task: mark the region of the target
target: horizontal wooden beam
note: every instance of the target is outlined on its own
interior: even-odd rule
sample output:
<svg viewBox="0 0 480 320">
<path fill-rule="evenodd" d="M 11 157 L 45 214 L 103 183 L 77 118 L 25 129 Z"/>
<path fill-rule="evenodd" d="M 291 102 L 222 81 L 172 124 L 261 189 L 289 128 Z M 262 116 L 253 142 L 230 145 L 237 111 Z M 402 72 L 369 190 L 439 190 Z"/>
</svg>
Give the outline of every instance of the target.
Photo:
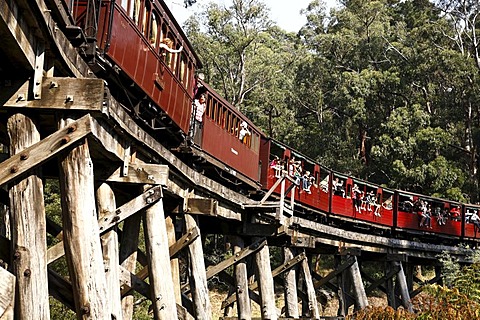
<svg viewBox="0 0 480 320">
<path fill-rule="evenodd" d="M 0 98 L 7 99 L 2 107 L 14 107 L 44 109 L 79 110 L 107 112 L 107 105 L 105 99 L 105 85 L 103 79 L 89 78 L 48 77 L 43 79 L 41 86 L 41 99 L 33 100 L 28 100 L 29 86 L 28 81 L 19 87 L 18 91 L 14 92 L 7 92 L 12 96 L 3 98 L 1 93 Z"/>
<path fill-rule="evenodd" d="M 144 163 L 140 164 L 128 164 L 128 174 L 124 176 L 123 172 L 122 167 L 119 167 L 112 175 L 106 176 L 100 172 L 99 172 L 95 178 L 97 180 L 102 180 L 110 182 L 125 183 L 139 184 L 160 185 L 167 185 L 169 170 L 168 166 L 164 165 L 154 164 L 149 164 Z"/>
<path fill-rule="evenodd" d="M 49 294 L 57 300 L 69 308 L 70 310 L 75 311 L 74 299 L 73 292 L 72 284 L 50 268 L 48 268 L 48 284 Z"/>
<path fill-rule="evenodd" d="M 213 199 L 205 198 L 187 198 L 186 201 L 186 212 L 190 214 L 200 214 L 212 216 L 216 216 L 217 206 L 217 201 Z"/>
<path fill-rule="evenodd" d="M 47 161 L 55 156 L 59 153 L 71 147 L 91 133 L 91 117 L 88 115 L 85 116 L 45 138 L 37 143 L 29 147 L 17 154 L 0 163 L 0 186 L 10 182 L 22 175 Z"/>
</svg>

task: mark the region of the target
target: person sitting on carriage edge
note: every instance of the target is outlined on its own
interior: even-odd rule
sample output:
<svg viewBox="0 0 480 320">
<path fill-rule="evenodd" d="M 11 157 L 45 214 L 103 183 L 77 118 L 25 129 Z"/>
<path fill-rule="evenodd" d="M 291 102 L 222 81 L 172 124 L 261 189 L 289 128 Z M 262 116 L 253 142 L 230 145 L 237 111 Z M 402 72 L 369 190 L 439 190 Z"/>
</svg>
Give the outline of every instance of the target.
<svg viewBox="0 0 480 320">
<path fill-rule="evenodd" d="M 241 128 L 240 132 L 239 133 L 239 137 L 240 141 L 241 141 L 245 144 L 247 144 L 247 137 L 251 135 L 250 131 L 248 129 L 248 124 L 245 122 L 247 121 L 243 121 L 240 126 Z"/>
</svg>

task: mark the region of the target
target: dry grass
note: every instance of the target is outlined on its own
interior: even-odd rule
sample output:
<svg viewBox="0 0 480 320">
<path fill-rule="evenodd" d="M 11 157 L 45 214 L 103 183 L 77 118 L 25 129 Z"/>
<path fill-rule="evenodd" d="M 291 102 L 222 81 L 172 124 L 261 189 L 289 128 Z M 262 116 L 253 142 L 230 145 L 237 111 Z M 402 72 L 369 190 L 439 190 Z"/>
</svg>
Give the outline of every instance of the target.
<svg viewBox="0 0 480 320">
<path fill-rule="evenodd" d="M 210 290 L 210 300 L 212 305 L 213 315 L 213 319 L 220 319 L 223 315 L 223 311 L 221 308 L 222 303 L 227 296 L 227 292 L 222 292 Z M 322 307 L 319 305 L 321 312 L 321 316 L 336 316 L 338 309 L 338 300 L 334 298 L 329 300 L 322 310 Z M 387 302 L 385 297 L 368 297 L 369 305 L 377 307 L 383 307 L 387 306 Z M 259 305 L 252 301 L 252 317 L 260 317 L 260 310 Z M 279 293 L 276 297 L 276 306 L 280 311 L 284 304 L 283 295 Z M 354 306 L 350 307 L 349 313 L 353 313 L 353 307 Z M 233 315 L 236 315 L 236 310 L 234 307 Z M 301 310 L 301 306 L 299 303 L 299 310 Z"/>
</svg>

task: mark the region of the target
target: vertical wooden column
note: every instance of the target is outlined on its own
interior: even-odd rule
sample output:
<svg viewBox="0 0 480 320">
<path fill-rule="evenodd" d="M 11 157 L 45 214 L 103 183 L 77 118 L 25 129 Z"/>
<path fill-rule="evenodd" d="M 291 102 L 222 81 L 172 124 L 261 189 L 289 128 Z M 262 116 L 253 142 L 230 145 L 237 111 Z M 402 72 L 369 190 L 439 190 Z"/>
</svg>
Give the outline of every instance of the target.
<svg viewBox="0 0 480 320">
<path fill-rule="evenodd" d="M 439 285 L 443 285 L 442 268 L 441 266 L 435 266 L 435 276 L 438 280 L 439 279 L 437 283 Z M 420 270 L 421 272 L 421 269 Z"/>
<path fill-rule="evenodd" d="M 397 308 L 397 306 L 395 294 L 395 290 L 394 286 L 393 277 L 391 277 L 386 279 L 386 285 L 387 297 L 388 305 L 395 309 Z M 388 261 L 385 264 L 385 276 L 387 276 L 392 270 L 392 263 Z"/>
<path fill-rule="evenodd" d="M 357 258 L 354 256 L 355 261 L 349 269 L 354 291 L 354 295 L 356 299 L 356 308 L 358 309 L 362 309 L 368 306 L 368 302 L 365 290 L 363 283 L 359 266 Z"/>
<path fill-rule="evenodd" d="M 181 294 L 180 280 L 180 276 L 179 259 L 177 258 L 172 258 L 170 261 L 171 266 L 172 278 L 174 289 L 175 300 L 177 304 L 182 305 Z M 169 247 L 176 243 L 175 227 L 175 216 L 168 216 L 165 220 L 166 224 L 168 240 Z"/>
<path fill-rule="evenodd" d="M 12 253 L 12 270 L 17 280 L 16 306 L 15 311 L 17 319 L 30 319 L 33 315 L 37 319 L 50 319 L 46 254 L 47 247 L 46 242 L 46 223 L 44 203 L 43 186 L 40 169 L 34 169 L 23 179 L 12 184 L 9 193 L 10 202 Z M 10 140 L 10 155 L 20 154 L 26 148 L 40 141 L 40 135 L 34 122 L 23 114 L 15 114 L 8 118 L 7 127 Z M 22 159 L 30 157 L 29 153 L 24 153 Z"/>
<path fill-rule="evenodd" d="M 398 283 L 401 296 L 401 300 L 403 305 L 408 312 L 413 312 L 413 306 L 411 302 L 410 296 L 406 279 L 403 269 L 402 263 L 398 261 L 393 262 L 394 266 L 395 266 L 399 268 L 399 270 L 397 274 L 397 283 Z"/>
<path fill-rule="evenodd" d="M 139 237 L 141 220 L 141 215 L 138 213 L 124 220 L 124 223 L 120 248 L 120 262 L 121 266 L 130 272 L 134 274 L 136 270 L 137 254 L 137 250 L 139 241 Z M 124 320 L 128 320 L 132 319 L 133 313 L 133 306 L 134 300 L 133 291 L 122 298 L 122 314 Z"/>
<path fill-rule="evenodd" d="M 16 280 L 14 275 L 9 272 L 1 267 L 0 268 L 0 320 L 13 320 L 14 318 L 15 289 L 15 284 Z"/>
<path fill-rule="evenodd" d="M 117 227 L 114 228 L 101 236 L 101 241 L 105 268 L 107 287 L 107 299 L 109 306 L 112 319 L 117 320 L 122 319 L 122 313 L 121 298 L 119 284 L 119 248 Z M 115 212 L 116 206 L 115 196 L 110 186 L 106 183 L 102 183 L 97 190 L 97 198 L 98 214 L 100 218 L 107 214 Z"/>
<path fill-rule="evenodd" d="M 348 312 L 347 302 L 345 297 L 346 289 L 345 272 L 342 272 L 337 275 L 338 290 L 337 295 L 339 303 L 338 311 L 337 312 L 337 316 L 342 316 L 344 317 Z M 342 256 L 338 255 L 334 256 L 335 265 L 335 269 L 337 269 L 341 266 L 342 262 Z"/>
<path fill-rule="evenodd" d="M 315 289 L 313 284 L 313 280 L 310 271 L 309 263 L 307 258 L 302 260 L 301 266 L 305 282 L 306 291 L 308 299 L 308 312 L 307 316 L 312 319 L 319 319 L 320 317 L 316 295 Z"/>
<path fill-rule="evenodd" d="M 260 296 L 261 298 L 261 315 L 262 319 L 275 320 L 278 318 L 275 303 L 275 296 L 273 278 L 271 271 L 269 249 L 267 245 L 266 245 L 255 254 L 256 267 L 256 275 L 258 279 Z"/>
<path fill-rule="evenodd" d="M 284 291 L 285 307 L 285 313 L 286 317 L 297 318 L 299 317 L 298 304 L 297 286 L 296 273 L 296 268 L 291 268 L 290 270 L 286 271 L 284 275 L 285 281 Z M 283 248 L 284 258 L 284 263 L 294 258 L 295 255 L 292 248 L 285 247 Z"/>
<path fill-rule="evenodd" d="M 413 263 L 409 262 L 406 263 L 405 273 L 408 289 L 409 291 L 413 291 L 414 277 L 414 273 L 415 267 Z"/>
<path fill-rule="evenodd" d="M 158 320 L 168 320 L 177 319 L 177 314 L 174 287 L 171 275 L 171 270 L 168 240 L 163 204 L 163 197 L 145 211 L 144 227 L 146 242 L 146 247 L 149 270 L 149 280 L 152 296 L 152 303 L 154 318 Z M 146 191 L 150 187 L 144 186 Z"/>
<path fill-rule="evenodd" d="M 212 311 L 207 283 L 206 272 L 201 236 L 199 235 L 188 247 L 190 258 L 190 264 L 191 268 L 190 277 L 190 287 L 192 295 L 196 320 L 202 320 L 206 319 L 210 320 L 212 317 Z M 191 228 L 198 227 L 195 218 L 189 214 L 185 214 L 185 222 L 187 230 Z"/>
<path fill-rule="evenodd" d="M 94 178 L 93 165 L 90 155 L 89 146 L 85 138 L 80 145 L 72 150 L 61 158 L 59 167 L 62 202 L 63 235 L 64 245 L 74 296 L 77 319 L 112 319 L 108 308 L 106 282 L 95 204 Z M 60 121 L 60 127 L 68 126 L 70 119 L 65 119 Z"/>
<path fill-rule="evenodd" d="M 237 312 L 239 320 L 251 319 L 251 307 L 248 290 L 248 282 L 247 267 L 246 260 L 244 259 L 235 264 L 234 268 L 236 284 L 237 306 Z M 231 238 L 231 242 L 233 246 L 234 255 L 240 251 L 244 248 L 244 240 L 240 237 L 236 236 Z"/>
</svg>

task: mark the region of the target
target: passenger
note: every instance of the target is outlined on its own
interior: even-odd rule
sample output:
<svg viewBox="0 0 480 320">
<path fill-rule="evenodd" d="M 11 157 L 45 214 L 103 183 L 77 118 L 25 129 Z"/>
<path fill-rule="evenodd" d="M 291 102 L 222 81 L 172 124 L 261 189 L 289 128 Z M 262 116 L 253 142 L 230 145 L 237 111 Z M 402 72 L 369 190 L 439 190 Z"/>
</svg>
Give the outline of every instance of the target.
<svg viewBox="0 0 480 320">
<path fill-rule="evenodd" d="M 337 176 L 333 182 L 333 191 L 335 194 L 339 194 L 342 195 L 343 198 L 345 198 L 345 191 L 343 187 L 343 181 L 339 181 L 339 179 Z"/>
<path fill-rule="evenodd" d="M 371 198 L 371 207 L 375 208 L 374 209 L 374 215 L 378 217 L 381 217 L 380 210 L 381 205 L 378 203 L 377 202 L 377 198 L 373 195 Z"/>
<path fill-rule="evenodd" d="M 310 190 L 312 183 L 312 178 L 314 181 L 314 177 L 310 175 L 310 171 L 307 170 L 302 177 L 302 184 L 303 190 L 309 194 L 311 194 L 311 190 Z"/>
<path fill-rule="evenodd" d="M 199 98 L 194 100 L 194 102 L 192 106 L 192 124 L 190 132 L 190 134 L 194 139 L 195 142 L 200 143 L 201 141 L 201 134 L 203 126 L 203 115 L 206 109 L 206 99 L 204 94 L 201 94 Z"/>
<path fill-rule="evenodd" d="M 320 186 L 323 192 L 328 193 L 329 183 L 329 177 L 331 176 L 327 175 L 320 183 Z"/>
<path fill-rule="evenodd" d="M 480 217 L 478 215 L 476 210 L 475 210 L 470 217 L 469 221 L 474 224 L 478 231 L 479 229 L 480 231 Z"/>
<path fill-rule="evenodd" d="M 460 211 L 459 207 L 455 206 L 451 208 L 449 214 L 450 214 L 450 218 L 455 221 L 459 221 L 461 219 L 460 216 Z"/>
<path fill-rule="evenodd" d="M 300 184 L 302 176 L 302 172 L 301 161 L 295 161 L 293 167 L 294 167 L 294 171 L 293 175 L 295 182 L 296 185 L 299 186 L 300 186 Z"/>
<path fill-rule="evenodd" d="M 366 198 L 367 204 L 367 211 L 373 211 L 372 206 L 374 206 L 376 203 L 376 198 L 374 193 L 372 189 L 367 195 L 367 200 Z"/>
<path fill-rule="evenodd" d="M 357 184 L 354 184 L 353 189 L 352 187 L 351 195 L 353 200 L 354 208 L 355 206 L 355 211 L 360 213 L 361 198 L 360 200 L 360 198 L 362 193 L 359 188 Z"/>
<path fill-rule="evenodd" d="M 251 135 L 251 133 L 248 129 L 248 124 L 244 121 L 242 121 L 241 126 L 240 124 L 241 129 L 239 133 L 239 139 L 245 144 L 247 144 L 247 137 Z"/>
</svg>

